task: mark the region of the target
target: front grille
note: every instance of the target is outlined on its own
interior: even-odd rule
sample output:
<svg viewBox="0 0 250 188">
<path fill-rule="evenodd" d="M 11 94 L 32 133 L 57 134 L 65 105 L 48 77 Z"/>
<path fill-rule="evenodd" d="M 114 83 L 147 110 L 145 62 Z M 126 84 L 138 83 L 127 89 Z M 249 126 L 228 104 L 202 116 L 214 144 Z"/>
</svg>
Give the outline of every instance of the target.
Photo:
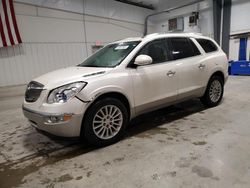
<svg viewBox="0 0 250 188">
<path fill-rule="evenodd" d="M 38 99 L 40 95 L 42 90 L 43 90 L 44 85 L 41 84 L 37 82 L 33 81 L 32 81 L 28 84 L 25 94 L 25 100 L 28 102 L 34 102 Z"/>
</svg>

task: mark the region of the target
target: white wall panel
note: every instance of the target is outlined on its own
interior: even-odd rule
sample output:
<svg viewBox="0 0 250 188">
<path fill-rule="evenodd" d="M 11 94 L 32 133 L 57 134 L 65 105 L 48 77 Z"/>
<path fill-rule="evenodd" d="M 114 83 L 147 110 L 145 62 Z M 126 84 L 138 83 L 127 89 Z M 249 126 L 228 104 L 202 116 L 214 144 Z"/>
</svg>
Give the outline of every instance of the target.
<svg viewBox="0 0 250 188">
<path fill-rule="evenodd" d="M 28 15 L 32 16 L 36 16 L 37 14 L 37 8 L 35 6 L 23 4 L 18 3 L 14 3 L 15 13 L 18 14 Z"/>
<path fill-rule="evenodd" d="M 130 5 L 115 1 L 111 0 L 104 0 L 106 1 L 108 17 L 111 18 L 121 20 L 134 22 L 143 24 L 146 16 L 153 13 L 153 11 L 151 10 Z M 87 1 L 91 1 L 93 0 L 89 0 Z"/>
<path fill-rule="evenodd" d="M 108 3 L 107 0 L 101 0 L 103 1 L 97 0 L 84 0 L 84 13 L 89 15 L 93 15 L 93 12 L 95 16 L 105 17 L 109 18 L 108 8 L 107 3 Z M 119 9 L 119 7 L 115 7 L 118 9 Z"/>
<path fill-rule="evenodd" d="M 137 37 L 139 33 L 139 36 L 142 36 L 141 32 L 143 31 L 144 27 L 144 25 L 142 24 L 137 24 L 125 22 L 116 20 L 110 20 L 109 23 L 120 27 L 126 29 L 136 32 L 135 33 Z"/>
<path fill-rule="evenodd" d="M 250 23 L 249 19 L 250 15 L 250 1 L 248 0 L 234 0 L 232 1 L 231 18 L 231 31 L 232 35 L 234 33 L 249 32 L 250 30 Z"/>
<path fill-rule="evenodd" d="M 14 47 L 0 48 L 0 86 L 17 85 L 27 83 L 32 79 L 40 75 L 59 68 L 75 65 L 81 63 L 86 57 L 92 53 L 92 45 L 95 45 L 95 41 L 99 41 L 104 45 L 118 39 L 134 36 L 141 36 L 143 31 L 143 24 L 138 24 L 134 22 L 130 22 L 101 17 L 80 14 L 28 5 L 27 4 L 15 3 L 18 24 L 23 41 L 23 44 Z M 87 41 L 85 38 L 86 34 Z"/>
<path fill-rule="evenodd" d="M 240 39 L 239 38 L 235 39 L 230 39 L 229 47 L 230 45 L 229 53 L 230 51 L 229 56 L 229 60 L 238 60 L 239 58 L 239 53 Z M 250 60 L 250 38 L 248 38 L 247 45 L 246 59 L 249 60 Z"/>
<path fill-rule="evenodd" d="M 1 65 L 0 74 L 0 86 L 13 85 L 17 85 L 26 83 L 30 81 L 31 79 L 48 72 L 59 68 L 76 65 L 80 63 L 87 57 L 86 52 L 85 43 L 60 43 L 56 44 L 44 43 L 33 43 L 31 44 L 24 44 L 21 46 L 12 47 L 4 48 L 0 48 L 0 61 Z"/>
<path fill-rule="evenodd" d="M 201 30 L 200 32 L 205 35 L 213 38 L 214 34 L 213 17 L 213 11 L 211 9 L 207 9 L 200 12 L 199 26 Z"/>
<path fill-rule="evenodd" d="M 238 60 L 239 56 L 238 58 L 239 54 L 239 39 L 230 39 L 229 46 L 229 60 Z"/>
<path fill-rule="evenodd" d="M 48 0 L 14 0 L 17 2 L 21 2 L 35 5 L 39 6 L 52 8 L 56 9 L 69 11 L 78 13 L 91 15 L 109 18 L 121 20 L 143 24 L 145 16 L 149 14 L 152 13 L 154 11 L 143 8 L 138 7 L 131 5 L 126 4 L 112 0 L 58 0 L 54 1 Z"/>
<path fill-rule="evenodd" d="M 51 18 L 35 16 L 31 16 L 17 15 L 17 19 L 20 31 L 22 35 L 23 42 L 81 42 L 85 41 L 84 36 L 83 21 L 72 20 L 62 19 Z"/>
<path fill-rule="evenodd" d="M 181 17 L 185 18 L 184 19 L 184 32 L 198 32 L 210 37 L 213 37 L 213 19 L 212 2 L 211 0 L 207 0 L 203 2 L 202 3 L 196 4 L 179 9 L 172 11 L 169 13 L 160 14 L 159 16 L 155 16 L 149 19 L 156 23 L 154 32 L 168 32 L 168 20 L 172 18 Z M 198 11 L 200 15 L 199 16 L 199 21 L 198 26 L 189 26 L 189 17 L 193 11 Z M 177 4 L 185 4 L 182 2 L 178 1 Z"/>
<path fill-rule="evenodd" d="M 196 1 L 194 0 L 160 0 L 158 3 L 158 7 L 157 5 L 158 11 L 161 11 L 169 8 L 178 6 L 189 3 Z"/>
<path fill-rule="evenodd" d="M 85 21 L 94 22 L 108 23 L 110 19 L 101 17 L 95 16 L 84 15 L 84 17 Z"/>
<path fill-rule="evenodd" d="M 249 19 L 250 15 L 250 1 L 248 0 L 234 0 L 232 1 L 231 16 L 231 26 L 230 33 L 233 34 L 237 34 L 246 32 L 250 32 L 250 23 Z M 229 59 L 232 60 L 238 60 L 239 52 L 239 39 L 230 39 Z M 250 38 L 248 38 L 247 58 L 248 59 L 249 59 L 250 47 Z"/>
<path fill-rule="evenodd" d="M 131 36 L 141 36 L 141 32 L 134 31 L 127 28 L 122 27 L 117 25 L 112 24 L 98 23 L 90 22 L 86 22 L 86 26 L 87 40 L 90 41 L 97 41 L 108 42 L 124 38 Z"/>
<path fill-rule="evenodd" d="M 39 6 L 52 8 L 64 10 L 76 12 L 83 13 L 83 0 L 15 0 L 15 2 L 19 2 L 26 3 L 33 5 L 35 5 Z"/>
<path fill-rule="evenodd" d="M 37 7 L 37 16 L 53 18 L 58 18 L 72 20 L 78 20 L 82 21 L 83 19 L 83 14 L 75 13 L 71 13 L 63 11 L 51 9 L 45 8 Z"/>
</svg>

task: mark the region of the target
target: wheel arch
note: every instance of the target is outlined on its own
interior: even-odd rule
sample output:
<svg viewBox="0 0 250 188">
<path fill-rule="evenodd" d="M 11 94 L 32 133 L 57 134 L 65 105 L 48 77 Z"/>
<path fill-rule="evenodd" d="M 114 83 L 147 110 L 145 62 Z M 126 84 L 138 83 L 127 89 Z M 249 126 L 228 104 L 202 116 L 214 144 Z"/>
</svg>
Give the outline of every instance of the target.
<svg viewBox="0 0 250 188">
<path fill-rule="evenodd" d="M 224 85 L 225 83 L 225 79 L 226 81 L 225 75 L 222 70 L 215 70 L 205 82 L 204 86 L 205 84 L 205 86 L 202 92 L 202 93 L 201 97 L 202 96 L 205 94 L 208 84 L 210 80 L 213 76 L 218 76 L 222 78 Z"/>
<path fill-rule="evenodd" d="M 81 133 L 82 135 L 83 127 L 85 125 L 83 125 L 86 118 L 86 114 L 87 112 L 96 102 L 105 98 L 114 98 L 120 100 L 125 106 L 128 112 L 129 120 L 132 116 L 132 112 L 133 113 L 131 109 L 131 105 L 127 97 L 123 94 L 119 92 L 115 91 L 111 91 L 109 92 L 100 94 L 96 96 L 96 98 L 91 101 L 88 106 L 83 116 L 81 127 Z"/>
<path fill-rule="evenodd" d="M 89 109 L 95 102 L 105 98 L 114 98 L 120 100 L 125 106 L 127 108 L 129 117 L 131 116 L 131 108 L 130 110 L 131 105 L 127 97 L 123 94 L 119 92 L 115 91 L 110 91 L 112 92 L 103 93 L 99 95 L 96 97 L 88 108 Z"/>
<path fill-rule="evenodd" d="M 218 70 L 214 72 L 209 78 L 207 82 L 206 88 L 202 96 L 203 97 L 200 97 L 202 103 L 207 106 L 209 107 L 213 107 L 218 105 L 220 103 L 223 96 L 224 90 L 223 86 L 225 82 L 225 77 L 223 72 L 219 70 Z M 211 101 L 211 99 L 209 95 L 208 97 L 210 89 L 209 88 L 209 84 L 211 80 L 214 76 L 216 76 L 220 78 L 221 78 L 221 79 L 223 83 L 221 91 L 221 95 L 219 99 L 217 100 L 219 101 Z"/>
<path fill-rule="evenodd" d="M 224 85 L 225 81 L 225 76 L 223 72 L 219 70 L 218 70 L 214 72 L 210 77 L 208 81 L 214 76 L 218 76 L 222 78 L 223 82 Z"/>
</svg>

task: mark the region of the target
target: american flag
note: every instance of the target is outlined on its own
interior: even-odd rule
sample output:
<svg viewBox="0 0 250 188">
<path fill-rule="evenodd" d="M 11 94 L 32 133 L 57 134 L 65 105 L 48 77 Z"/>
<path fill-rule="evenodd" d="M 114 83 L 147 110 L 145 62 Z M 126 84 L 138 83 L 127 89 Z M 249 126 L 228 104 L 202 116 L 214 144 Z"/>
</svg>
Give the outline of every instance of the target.
<svg viewBox="0 0 250 188">
<path fill-rule="evenodd" d="M 17 22 L 16 20 L 13 2 L 13 0 L 0 0 L 0 47 L 5 47 L 22 43 L 22 42 L 18 28 Z"/>
</svg>

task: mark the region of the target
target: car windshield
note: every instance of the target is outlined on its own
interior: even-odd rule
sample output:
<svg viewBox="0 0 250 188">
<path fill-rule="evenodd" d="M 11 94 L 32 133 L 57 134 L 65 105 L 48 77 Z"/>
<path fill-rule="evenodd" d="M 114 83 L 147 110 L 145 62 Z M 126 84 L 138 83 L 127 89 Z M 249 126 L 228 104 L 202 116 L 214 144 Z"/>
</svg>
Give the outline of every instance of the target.
<svg viewBox="0 0 250 188">
<path fill-rule="evenodd" d="M 132 42 L 128 42 L 116 43 L 108 45 L 101 49 L 97 52 L 91 56 L 82 63 L 77 66 L 86 67 L 114 67 L 120 64 L 127 55 L 141 42 L 139 41 L 130 41 Z"/>
</svg>

